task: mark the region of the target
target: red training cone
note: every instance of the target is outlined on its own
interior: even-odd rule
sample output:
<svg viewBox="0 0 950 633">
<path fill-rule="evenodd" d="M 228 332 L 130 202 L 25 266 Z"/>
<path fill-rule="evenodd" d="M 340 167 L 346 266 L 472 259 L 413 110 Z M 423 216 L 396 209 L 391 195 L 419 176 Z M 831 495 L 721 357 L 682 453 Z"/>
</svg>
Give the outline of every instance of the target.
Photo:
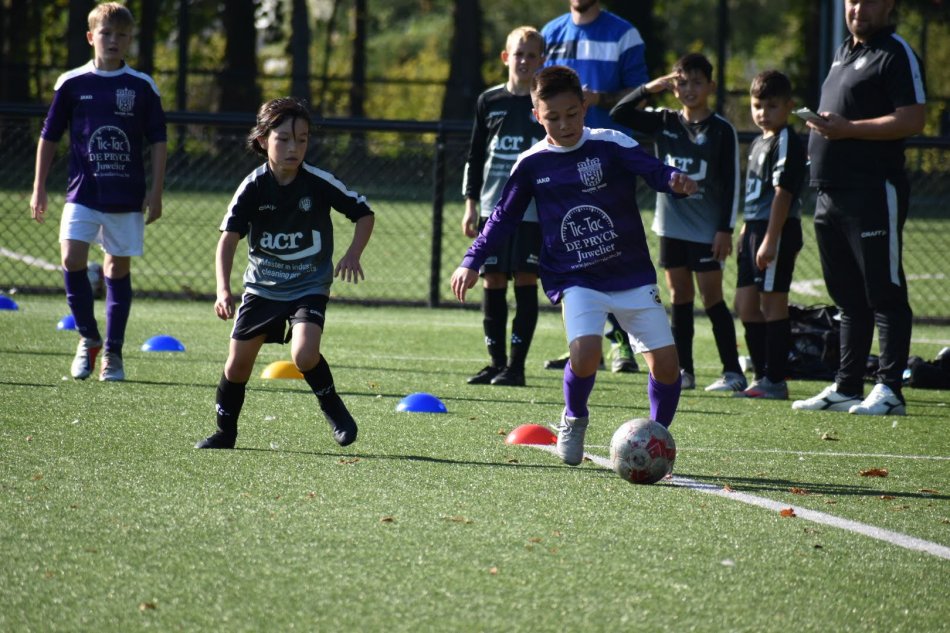
<svg viewBox="0 0 950 633">
<path fill-rule="evenodd" d="M 557 436 L 550 428 L 536 424 L 523 424 L 512 430 L 506 437 L 505 442 L 509 444 L 549 445 L 557 443 Z"/>
</svg>

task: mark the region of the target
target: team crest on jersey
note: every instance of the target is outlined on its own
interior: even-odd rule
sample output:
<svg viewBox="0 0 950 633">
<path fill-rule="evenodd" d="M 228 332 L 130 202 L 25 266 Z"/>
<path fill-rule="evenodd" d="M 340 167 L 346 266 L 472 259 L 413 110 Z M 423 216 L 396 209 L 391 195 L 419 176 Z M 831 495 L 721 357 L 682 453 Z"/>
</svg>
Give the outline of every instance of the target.
<svg viewBox="0 0 950 633">
<path fill-rule="evenodd" d="M 135 94 L 134 90 L 126 88 L 121 88 L 116 90 L 116 107 L 122 112 L 131 112 L 134 106 Z"/>
<path fill-rule="evenodd" d="M 707 142 L 707 137 L 705 133 L 701 132 L 695 136 L 694 143 L 697 145 L 703 145 Z"/>
<path fill-rule="evenodd" d="M 867 56 L 863 55 L 857 59 L 854 64 L 854 69 L 859 70 L 863 68 L 868 62 Z"/>
<path fill-rule="evenodd" d="M 580 177 L 583 183 L 588 187 L 595 187 L 601 183 L 603 178 L 603 174 L 599 158 L 593 157 L 578 163 L 577 166 Z"/>
<path fill-rule="evenodd" d="M 312 207 L 312 201 L 310 197 L 304 197 L 299 200 L 298 205 L 298 209 L 302 212 L 309 212 Z"/>
</svg>

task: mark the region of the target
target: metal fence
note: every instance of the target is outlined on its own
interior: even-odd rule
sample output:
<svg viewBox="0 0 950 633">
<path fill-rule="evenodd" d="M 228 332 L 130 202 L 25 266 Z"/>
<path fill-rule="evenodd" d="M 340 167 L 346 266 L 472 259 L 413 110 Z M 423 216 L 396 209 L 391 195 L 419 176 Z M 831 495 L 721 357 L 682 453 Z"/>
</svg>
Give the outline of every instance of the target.
<svg viewBox="0 0 950 633">
<path fill-rule="evenodd" d="M 362 261 L 368 278 L 357 285 L 337 283 L 333 288 L 335 299 L 437 306 L 454 304 L 447 282 L 470 241 L 461 234 L 461 177 L 468 145 L 467 123 L 325 120 L 315 127 L 307 161 L 332 172 L 352 188 L 366 195 L 377 215 L 376 230 Z M 219 224 L 236 186 L 262 159 L 244 149 L 243 139 L 253 123 L 253 117 L 169 113 L 169 151 L 162 219 L 146 228 L 146 254 L 133 262 L 134 286 L 138 295 L 203 298 L 214 296 L 214 256 Z M 29 206 L 38 133 L 45 113 L 44 108 L 0 106 L 0 290 L 22 292 L 62 292 L 62 276 L 59 266 L 58 225 L 66 182 L 65 138 L 47 183 L 51 203 L 46 224 L 38 225 L 30 219 Z M 905 229 L 905 268 L 917 319 L 950 321 L 950 164 L 949 139 L 913 139 L 907 151 L 913 194 L 910 220 Z M 815 193 L 808 189 L 804 206 L 806 243 L 798 261 L 791 301 L 807 304 L 829 302 L 823 281 L 811 220 Z M 352 234 L 352 225 L 340 215 L 335 221 L 337 251 L 342 252 Z M 648 227 L 656 195 L 642 185 L 637 198 Z M 239 249 L 233 284 L 239 288 L 246 255 Z M 735 265 L 732 259 L 726 270 L 726 289 L 735 287 Z M 743 150 L 754 135 L 742 134 Z M 94 251 L 92 259 L 101 259 L 101 253 Z M 470 301 L 478 302 L 478 289 Z"/>
</svg>

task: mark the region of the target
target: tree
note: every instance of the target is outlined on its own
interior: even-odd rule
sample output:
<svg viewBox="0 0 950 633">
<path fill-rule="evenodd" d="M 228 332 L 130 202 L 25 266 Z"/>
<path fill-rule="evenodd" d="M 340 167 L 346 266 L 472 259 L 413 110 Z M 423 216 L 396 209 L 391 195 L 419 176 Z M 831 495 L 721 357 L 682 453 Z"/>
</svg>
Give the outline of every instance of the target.
<svg viewBox="0 0 950 633">
<path fill-rule="evenodd" d="M 141 0 L 138 18 L 138 57 L 136 63 L 137 69 L 149 75 L 154 74 L 155 66 L 155 51 L 156 33 L 158 25 L 159 9 L 160 0 Z"/>
<path fill-rule="evenodd" d="M 478 95 L 483 91 L 485 86 L 481 74 L 483 57 L 482 46 L 482 18 L 479 0 L 455 0 L 453 10 L 453 34 L 450 53 L 450 69 L 442 106 L 441 119 L 446 120 L 467 120 L 471 118 Z"/>
<path fill-rule="evenodd" d="M 367 0 L 355 0 L 353 16 L 352 41 L 353 45 L 352 52 L 352 73 L 349 104 L 350 104 L 350 116 L 356 118 L 365 118 L 366 76 L 367 57 L 366 52 L 367 30 Z"/>
<path fill-rule="evenodd" d="M 257 79 L 258 75 L 256 46 L 255 7 L 254 0 L 226 0 L 222 18 L 226 42 L 222 69 L 217 78 L 219 90 L 218 111 L 256 112 L 261 100 L 261 94 Z"/>
<path fill-rule="evenodd" d="M 8 10 L 4 2 L 3 7 L 2 31 L 3 39 L 0 53 L 6 61 L 0 67 L 0 99 L 18 102 L 30 101 L 29 84 L 30 56 L 29 37 L 32 30 L 23 26 L 29 24 L 28 0 L 11 0 Z"/>
<path fill-rule="evenodd" d="M 291 58 L 291 95 L 310 102 L 311 98 L 310 81 L 310 50 L 311 35 L 307 0 L 293 0 L 291 16 L 291 35 L 289 45 L 289 51 Z"/>
<path fill-rule="evenodd" d="M 67 37 L 67 65 L 71 68 L 81 66 L 90 60 L 90 47 L 86 35 L 88 31 L 88 15 L 95 5 L 94 0 L 74 0 L 69 3 Z"/>
</svg>

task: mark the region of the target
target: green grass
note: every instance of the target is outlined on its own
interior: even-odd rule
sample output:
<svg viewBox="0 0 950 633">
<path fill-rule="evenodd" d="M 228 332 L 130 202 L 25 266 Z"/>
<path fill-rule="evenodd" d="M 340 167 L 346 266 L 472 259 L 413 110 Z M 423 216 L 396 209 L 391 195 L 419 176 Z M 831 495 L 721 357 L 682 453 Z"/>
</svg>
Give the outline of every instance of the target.
<svg viewBox="0 0 950 633">
<path fill-rule="evenodd" d="M 210 303 L 136 302 L 125 352 L 129 381 L 112 384 L 66 379 L 76 338 L 54 328 L 65 309 L 62 298 L 18 296 L 19 312 L 0 312 L 0 455 L 0 631 L 153 630 L 541 631 L 639 629 L 655 631 L 946 631 L 950 625 L 950 561 L 852 533 L 670 484 L 634 487 L 593 463 L 568 468 L 547 452 L 504 444 L 504 433 L 522 423 L 554 421 L 561 407 L 560 374 L 540 369 L 541 359 L 558 355 L 564 347 L 562 327 L 555 313 L 542 313 L 523 389 L 467 386 L 463 381 L 485 363 L 479 315 L 473 311 L 331 306 L 323 345 L 339 388 L 360 424 L 360 440 L 346 450 L 335 446 L 304 382 L 251 379 L 236 451 L 197 452 L 192 444 L 213 430 L 214 389 L 224 360 L 230 326 L 214 318 Z M 947 432 L 948 392 L 908 390 L 908 417 L 872 418 L 790 411 L 788 403 L 744 401 L 698 391 L 685 393 L 672 430 L 679 445 L 676 475 L 883 528 L 950 546 L 950 436 Z M 647 413 L 644 376 L 600 373 L 594 390 L 588 449 L 601 456 L 616 425 Z M 397 401 L 415 390 L 437 394 L 450 409 L 447 415 L 395 413 Z M 697 320 L 698 381 L 705 385 L 717 375 L 707 321 Z M 950 327 L 916 327 L 913 353 L 929 358 L 950 341 Z M 188 347 L 182 354 L 139 352 L 138 345 L 158 332 L 174 334 Z M 254 376 L 270 362 L 290 358 L 287 347 L 266 346 Z M 811 396 L 822 384 L 795 381 L 792 398 Z M 860 470 L 888 468 L 887 478 L 861 477 Z"/>
</svg>

